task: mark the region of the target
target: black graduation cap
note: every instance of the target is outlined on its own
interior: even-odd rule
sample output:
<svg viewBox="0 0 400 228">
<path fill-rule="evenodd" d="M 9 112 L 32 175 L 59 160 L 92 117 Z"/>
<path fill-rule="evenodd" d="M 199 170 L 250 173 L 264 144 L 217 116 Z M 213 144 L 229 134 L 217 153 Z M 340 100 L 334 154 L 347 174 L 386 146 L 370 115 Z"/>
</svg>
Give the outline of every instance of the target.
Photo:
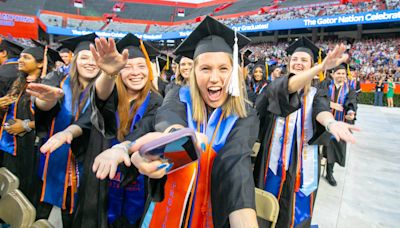
<svg viewBox="0 0 400 228">
<path fill-rule="evenodd" d="M 332 69 L 332 72 L 335 72 L 339 70 L 343 69 L 347 71 L 348 67 L 347 69 L 347 64 L 341 64 Z"/>
<path fill-rule="evenodd" d="M 140 41 L 138 37 L 131 33 L 129 33 L 119 41 L 117 42 L 116 47 L 117 45 L 117 49 L 121 54 L 124 49 L 127 49 L 129 54 L 129 58 L 136 58 L 141 57 L 145 58 L 145 56 L 140 47 L 141 46 Z M 146 41 L 143 41 L 143 44 L 148 54 L 150 59 L 154 59 L 159 53 L 159 51 Z"/>
<path fill-rule="evenodd" d="M 0 50 L 7 50 L 8 54 L 8 55 L 13 56 L 19 56 L 19 55 L 26 47 L 23 45 L 17 42 L 6 38 L 2 38 L 0 44 Z"/>
<path fill-rule="evenodd" d="M 349 66 L 347 66 L 350 72 L 351 71 L 355 71 L 358 69 L 354 66 L 349 64 L 346 64 Z"/>
<path fill-rule="evenodd" d="M 183 56 L 182 55 L 178 55 L 174 58 L 174 62 L 177 64 L 179 64 Z"/>
<path fill-rule="evenodd" d="M 249 49 L 246 49 L 243 53 L 246 58 L 247 56 L 247 58 L 252 54 L 254 53 Z"/>
<path fill-rule="evenodd" d="M 287 54 L 290 55 L 291 55 L 297 52 L 305 52 L 309 54 L 312 58 L 316 64 L 321 53 L 321 61 L 324 57 L 325 59 L 326 54 L 319 48 L 315 45 L 309 39 L 305 37 L 301 37 L 298 39 L 290 45 L 289 46 L 286 50 Z"/>
<path fill-rule="evenodd" d="M 223 52 L 231 54 L 233 53 L 233 48 L 235 36 L 234 30 L 219 22 L 210 16 L 206 16 L 206 17 L 195 29 L 177 48 L 173 53 L 177 55 L 182 55 L 192 59 L 194 59 L 199 55 L 203 53 L 210 52 Z M 241 34 L 242 33 L 237 32 L 238 44 L 239 49 L 243 47 L 249 43 L 250 39 Z"/>
<path fill-rule="evenodd" d="M 23 53 L 28 53 L 32 55 L 36 60 L 41 61 L 43 60 L 44 55 L 45 45 L 33 39 L 30 40 L 35 44 L 36 47 L 29 48 L 24 50 Z M 61 57 L 57 51 L 49 47 L 47 49 L 47 54 L 48 62 L 52 65 L 53 65 L 58 61 L 64 62 Z"/>
<path fill-rule="evenodd" d="M 94 40 L 98 37 L 95 33 L 91 33 L 89 34 L 80 36 L 66 39 L 60 41 L 60 42 L 62 45 L 62 47 L 67 48 L 72 51 L 76 54 L 81 51 L 84 50 L 90 50 L 90 44 L 94 44 Z"/>
</svg>

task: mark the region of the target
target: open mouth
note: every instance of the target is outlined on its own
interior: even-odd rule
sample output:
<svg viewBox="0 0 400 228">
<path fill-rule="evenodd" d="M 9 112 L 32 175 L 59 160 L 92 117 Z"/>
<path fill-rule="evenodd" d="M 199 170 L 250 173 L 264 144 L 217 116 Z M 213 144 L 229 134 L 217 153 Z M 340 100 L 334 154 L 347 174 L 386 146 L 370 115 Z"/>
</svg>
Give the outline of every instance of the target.
<svg viewBox="0 0 400 228">
<path fill-rule="evenodd" d="M 208 88 L 208 95 L 211 101 L 217 101 L 220 97 L 222 93 L 222 87 L 212 87 Z"/>
<path fill-rule="evenodd" d="M 129 82 L 134 83 L 132 84 L 136 84 L 142 82 L 143 78 L 144 77 L 135 77 L 133 78 L 129 78 Z"/>
</svg>

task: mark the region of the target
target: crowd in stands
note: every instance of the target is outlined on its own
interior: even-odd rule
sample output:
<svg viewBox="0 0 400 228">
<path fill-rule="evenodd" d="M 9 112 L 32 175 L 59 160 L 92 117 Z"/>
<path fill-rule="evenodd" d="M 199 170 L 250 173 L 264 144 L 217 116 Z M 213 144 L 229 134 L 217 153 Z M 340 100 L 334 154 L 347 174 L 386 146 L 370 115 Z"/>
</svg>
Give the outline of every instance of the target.
<svg viewBox="0 0 400 228">
<path fill-rule="evenodd" d="M 396 38 L 392 39 L 367 39 L 351 43 L 344 40 L 332 40 L 320 42 L 317 42 L 317 46 L 321 47 L 324 50 L 333 49 L 333 46 L 339 42 L 345 43 L 349 49 L 349 53 L 351 57 L 351 64 L 359 70 L 361 81 L 369 83 L 374 83 L 380 76 L 389 77 L 393 77 L 395 82 L 400 82 L 400 38 Z M 277 44 L 269 43 L 261 43 L 248 46 L 247 48 L 253 51 L 253 55 L 251 57 L 255 60 L 262 58 L 265 56 L 281 64 L 287 64 L 287 59 L 288 59 L 284 50 L 288 47 L 288 42 L 282 43 L 283 42 Z"/>
</svg>

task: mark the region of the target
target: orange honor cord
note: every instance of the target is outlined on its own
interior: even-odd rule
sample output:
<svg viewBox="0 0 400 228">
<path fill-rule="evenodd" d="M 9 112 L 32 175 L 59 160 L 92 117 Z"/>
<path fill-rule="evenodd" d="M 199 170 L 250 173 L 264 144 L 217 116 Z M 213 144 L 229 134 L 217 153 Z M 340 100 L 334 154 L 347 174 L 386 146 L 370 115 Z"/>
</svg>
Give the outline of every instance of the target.
<svg viewBox="0 0 400 228">
<path fill-rule="evenodd" d="M 146 63 L 149 69 L 149 77 L 150 81 L 153 81 L 154 80 L 153 69 L 152 71 L 152 66 L 149 56 L 145 47 L 142 39 L 140 39 L 140 48 L 143 53 L 145 57 Z"/>
<path fill-rule="evenodd" d="M 50 154 L 50 152 L 46 152 L 45 166 L 44 167 L 43 174 L 43 178 L 42 191 L 40 201 L 43 202 L 46 188 L 47 176 L 48 165 Z M 55 118 L 54 120 L 53 118 L 52 122 L 49 136 L 51 137 L 54 133 Z"/>
<path fill-rule="evenodd" d="M 306 96 L 304 96 L 303 109 L 302 108 L 301 127 L 301 136 L 300 147 L 297 155 L 298 157 L 296 173 L 295 191 L 298 192 L 300 188 L 301 176 L 302 157 L 303 150 L 304 146 L 305 134 L 304 130 L 306 111 L 306 104 L 307 106 Z"/>
</svg>

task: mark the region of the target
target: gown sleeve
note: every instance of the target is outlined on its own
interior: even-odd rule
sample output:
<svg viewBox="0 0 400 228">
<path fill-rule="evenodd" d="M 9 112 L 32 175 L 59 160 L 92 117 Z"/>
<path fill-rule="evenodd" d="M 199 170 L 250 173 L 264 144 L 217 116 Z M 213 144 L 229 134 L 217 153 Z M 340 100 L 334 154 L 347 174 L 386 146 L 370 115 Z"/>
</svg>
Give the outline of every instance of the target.
<svg viewBox="0 0 400 228">
<path fill-rule="evenodd" d="M 355 90 L 351 88 L 350 87 L 349 93 L 348 93 L 346 101 L 344 105 L 345 111 L 346 113 L 351 110 L 352 111 L 356 112 L 357 110 L 357 95 Z"/>
<path fill-rule="evenodd" d="M 174 87 L 167 93 L 162 105 L 158 110 L 155 121 L 155 130 L 161 132 L 165 131 L 168 127 L 175 124 L 179 124 L 184 126 L 188 126 L 187 125 L 186 107 L 184 103 L 179 100 L 179 94 L 180 86 Z"/>
<path fill-rule="evenodd" d="M 300 98 L 299 94 L 296 92 L 289 95 L 288 88 L 288 83 L 289 77 L 281 77 L 276 79 L 266 86 L 263 90 L 257 97 L 255 105 L 261 119 L 269 112 L 276 115 L 281 117 L 285 117 L 295 111 L 299 109 L 301 105 Z"/>
<path fill-rule="evenodd" d="M 235 126 L 228 136 L 226 143 L 218 153 L 214 161 L 211 178 L 211 195 L 214 227 L 224 227 L 229 223 L 228 218 L 230 213 L 240 209 L 249 208 L 255 209 L 255 188 L 252 171 L 251 158 L 252 148 L 257 138 L 259 122 L 255 110 L 249 108 L 248 117 L 238 120 Z"/>
<path fill-rule="evenodd" d="M 314 131 L 313 137 L 309 140 L 308 144 L 313 145 L 328 145 L 330 140 L 331 134 L 325 130 L 325 127 L 319 123 L 316 119 L 316 116 L 320 113 L 325 111 L 330 112 L 330 99 L 328 95 L 328 90 L 327 86 L 325 86 L 321 85 L 317 90 L 317 92 L 314 98 L 313 105 L 313 111 L 312 115 L 313 121 L 313 133 Z"/>
</svg>

